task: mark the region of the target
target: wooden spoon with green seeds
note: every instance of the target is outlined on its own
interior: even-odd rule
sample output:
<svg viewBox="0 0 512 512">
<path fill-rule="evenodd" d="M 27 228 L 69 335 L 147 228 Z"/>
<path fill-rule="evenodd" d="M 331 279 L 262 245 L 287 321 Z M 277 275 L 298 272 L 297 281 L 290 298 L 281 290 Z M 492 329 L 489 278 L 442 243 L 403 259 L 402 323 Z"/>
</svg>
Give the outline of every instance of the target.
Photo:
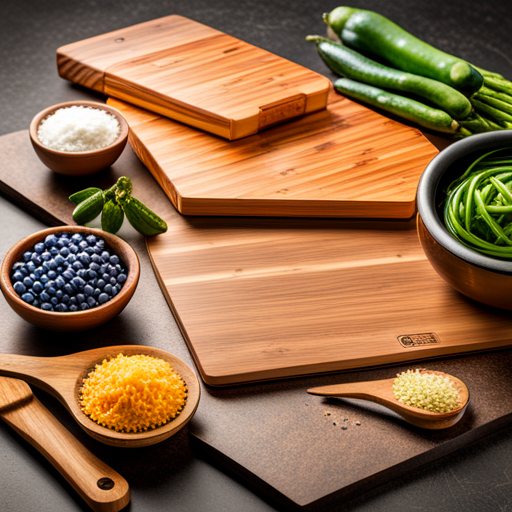
<svg viewBox="0 0 512 512">
<path fill-rule="evenodd" d="M 393 385 L 396 378 L 372 381 L 349 383 L 311 388 L 306 391 L 310 394 L 329 397 L 335 397 L 367 400 L 384 406 L 397 413 L 406 421 L 416 426 L 427 429 L 444 429 L 455 425 L 462 417 L 469 403 L 469 392 L 467 387 L 460 379 L 442 372 L 426 370 L 418 370 L 422 373 L 429 373 L 448 377 L 457 389 L 459 396 L 457 407 L 447 412 L 434 412 L 404 404 L 397 399 L 393 390 Z"/>
</svg>

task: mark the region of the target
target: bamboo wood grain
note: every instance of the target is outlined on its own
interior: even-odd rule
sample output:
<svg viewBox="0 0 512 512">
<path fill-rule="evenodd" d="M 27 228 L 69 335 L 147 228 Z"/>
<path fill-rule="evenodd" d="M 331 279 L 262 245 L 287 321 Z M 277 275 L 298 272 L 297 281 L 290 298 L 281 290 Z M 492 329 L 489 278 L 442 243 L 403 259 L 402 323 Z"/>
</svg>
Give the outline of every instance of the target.
<svg viewBox="0 0 512 512">
<path fill-rule="evenodd" d="M 163 441 L 177 432 L 191 420 L 197 408 L 200 395 L 199 382 L 195 374 L 187 364 L 172 354 L 155 348 L 135 345 L 121 345 L 90 350 L 59 357 L 35 357 L 12 354 L 0 354 L 0 375 L 11 377 L 19 377 L 53 395 L 65 406 L 85 432 L 97 440 L 106 444 L 125 447 L 139 447 L 151 445 Z M 113 357 L 121 353 L 125 355 L 144 354 L 163 359 L 169 362 L 173 368 L 183 379 L 187 387 L 187 400 L 182 412 L 171 421 L 157 428 L 143 432 L 133 433 L 118 432 L 97 424 L 82 412 L 78 401 L 80 388 L 83 380 L 94 367 L 105 359 Z"/>
<path fill-rule="evenodd" d="M 254 134 L 269 126 L 325 108 L 330 84 L 328 79 L 299 65 L 211 28 L 180 16 L 169 16 L 58 48 L 57 63 L 60 76 L 74 82 L 142 107 L 231 140 Z"/>
<path fill-rule="evenodd" d="M 393 364 L 509 346 L 512 338 L 512 320 L 509 313 L 479 305 L 456 292 L 439 277 L 427 260 L 420 246 L 413 222 L 337 221 L 250 219 L 188 218 L 168 216 L 168 233 L 148 239 L 148 248 L 159 282 L 178 321 L 205 382 L 215 387 L 264 380 Z M 401 345 L 400 336 L 411 336 L 419 341 L 414 345 Z M 426 343 L 423 334 L 429 334 L 430 343 Z"/>
<path fill-rule="evenodd" d="M 414 214 L 416 190 L 421 173 L 438 151 L 418 130 L 387 118 L 332 92 L 327 109 L 238 141 L 226 141 L 116 100 L 109 100 L 109 104 L 121 111 L 130 125 L 130 144 L 157 180 L 178 210 L 185 215 L 288 216 L 311 217 L 409 218 Z"/>
<path fill-rule="evenodd" d="M 99 512 L 116 512 L 125 507 L 130 500 L 129 487 L 125 479 L 95 456 L 86 448 L 39 402 L 25 382 L 15 379 L 0 377 L 0 417 L 19 434 L 47 458 L 72 486 L 93 510 Z"/>
</svg>

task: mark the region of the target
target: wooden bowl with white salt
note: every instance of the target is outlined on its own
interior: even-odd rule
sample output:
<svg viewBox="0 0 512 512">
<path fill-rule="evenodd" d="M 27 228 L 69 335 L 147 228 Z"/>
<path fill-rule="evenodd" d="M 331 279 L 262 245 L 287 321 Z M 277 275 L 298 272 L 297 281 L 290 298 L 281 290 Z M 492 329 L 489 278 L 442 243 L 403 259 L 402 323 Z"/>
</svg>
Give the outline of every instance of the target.
<svg viewBox="0 0 512 512">
<path fill-rule="evenodd" d="M 127 142 L 129 129 L 127 122 L 117 109 L 101 103 L 88 101 L 72 101 L 58 104 L 47 108 L 36 115 L 31 122 L 29 131 L 32 144 L 36 153 L 42 162 L 50 169 L 57 173 L 74 176 L 82 176 L 96 173 L 111 166 L 120 156 Z"/>
</svg>

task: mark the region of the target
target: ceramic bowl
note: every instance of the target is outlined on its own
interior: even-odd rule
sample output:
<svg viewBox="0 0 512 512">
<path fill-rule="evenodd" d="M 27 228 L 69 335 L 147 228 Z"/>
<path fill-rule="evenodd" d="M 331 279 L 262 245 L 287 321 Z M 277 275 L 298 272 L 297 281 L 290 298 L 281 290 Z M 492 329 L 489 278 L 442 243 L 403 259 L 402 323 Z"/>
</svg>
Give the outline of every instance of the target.
<svg viewBox="0 0 512 512">
<path fill-rule="evenodd" d="M 138 283 L 140 272 L 140 264 L 136 253 L 130 245 L 115 235 L 96 229 L 78 226 L 62 226 L 54 228 L 46 229 L 35 233 L 23 239 L 17 243 L 8 251 L 3 260 L 0 269 L 0 288 L 8 303 L 17 314 L 27 321 L 36 326 L 55 331 L 79 331 L 94 328 L 108 321 L 118 315 L 127 305 L 134 293 Z M 116 253 L 127 269 L 127 279 L 118 294 L 109 301 L 99 306 L 86 310 L 74 312 L 55 312 L 42 310 L 23 301 L 14 290 L 11 280 L 12 269 L 14 264 L 22 259 L 22 255 L 25 251 L 33 248 L 36 243 L 43 241 L 49 234 L 68 233 L 93 234 L 102 238 L 112 251 Z"/>
<path fill-rule="evenodd" d="M 439 275 L 454 288 L 465 295 L 475 300 L 494 307 L 512 310 L 512 262 L 492 258 L 479 253 L 465 246 L 453 237 L 444 226 L 442 206 L 447 186 L 455 179 L 460 176 L 476 158 L 489 151 L 512 146 L 512 130 L 507 130 L 470 136 L 453 144 L 439 153 L 426 168 L 419 182 L 417 193 L 417 228 L 421 244 L 430 262 Z"/>
<path fill-rule="evenodd" d="M 75 176 L 81 176 L 93 174 L 109 167 L 118 159 L 127 143 L 129 130 L 127 122 L 117 109 L 101 103 L 86 101 L 75 101 L 57 104 L 42 111 L 34 117 L 30 125 L 29 133 L 32 144 L 37 155 L 45 165 L 56 173 Z M 43 145 L 38 139 L 38 127 L 43 120 L 59 109 L 73 106 L 87 106 L 107 111 L 116 117 L 120 125 L 120 133 L 115 142 L 108 146 L 99 150 L 82 152 L 70 152 L 53 150 Z"/>
</svg>

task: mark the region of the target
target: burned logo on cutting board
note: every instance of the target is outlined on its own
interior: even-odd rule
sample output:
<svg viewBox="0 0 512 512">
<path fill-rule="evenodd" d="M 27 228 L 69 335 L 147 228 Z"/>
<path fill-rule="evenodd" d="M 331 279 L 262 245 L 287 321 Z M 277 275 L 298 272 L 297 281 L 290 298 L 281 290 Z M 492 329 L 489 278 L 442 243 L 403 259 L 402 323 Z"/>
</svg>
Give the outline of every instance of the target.
<svg viewBox="0 0 512 512">
<path fill-rule="evenodd" d="M 436 333 L 422 333 L 420 334 L 415 334 L 399 335 L 397 338 L 399 342 L 404 348 L 408 348 L 415 347 L 432 344 L 438 344 L 442 342 Z"/>
</svg>

